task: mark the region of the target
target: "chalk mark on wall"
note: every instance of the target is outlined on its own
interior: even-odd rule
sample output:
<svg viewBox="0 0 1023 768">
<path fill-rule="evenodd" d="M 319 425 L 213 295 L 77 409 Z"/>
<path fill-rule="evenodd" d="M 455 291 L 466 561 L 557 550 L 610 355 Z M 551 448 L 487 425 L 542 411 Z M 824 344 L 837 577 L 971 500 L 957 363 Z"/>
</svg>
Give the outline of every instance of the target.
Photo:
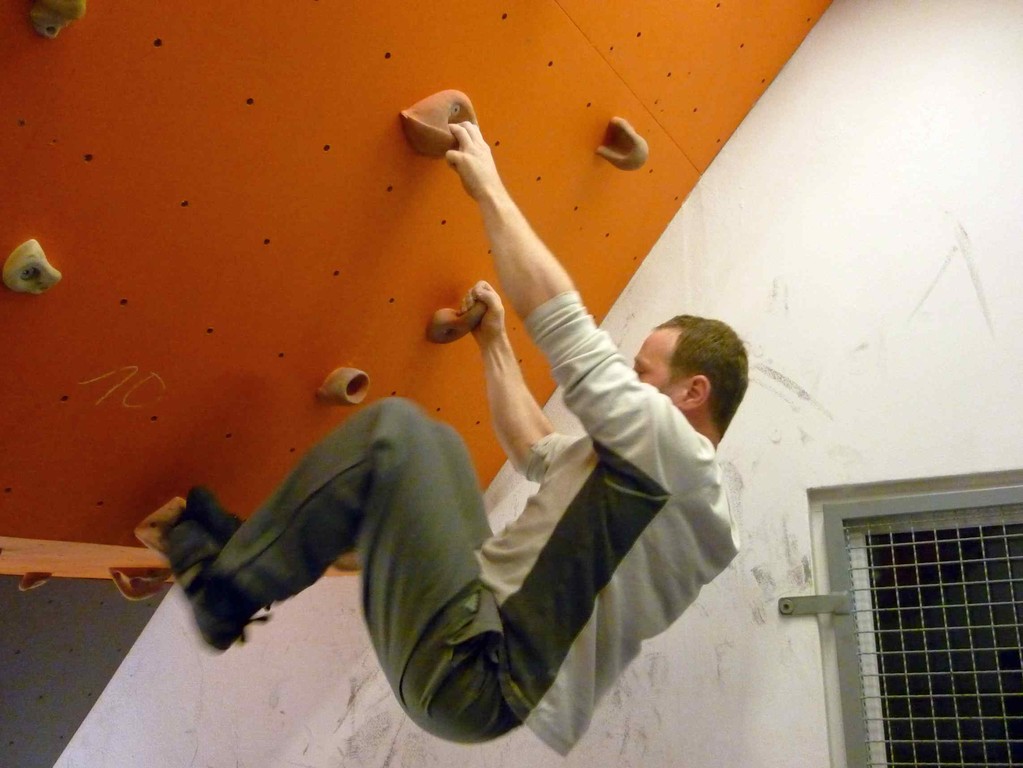
<svg viewBox="0 0 1023 768">
<path fill-rule="evenodd" d="M 348 717 L 364 700 L 364 691 L 368 690 L 367 685 L 373 683 L 380 676 L 381 670 L 379 666 L 374 663 L 374 659 L 370 655 L 370 649 L 367 648 L 361 653 L 356 666 L 363 671 L 350 677 L 350 688 L 349 697 L 343 714 L 338 720 L 333 732 L 336 734 Z"/>
<path fill-rule="evenodd" d="M 802 387 L 790 378 L 771 367 L 761 363 L 753 365 L 754 370 L 764 375 L 771 381 L 779 385 L 789 392 L 795 395 L 802 401 L 812 405 L 829 419 L 834 421 L 834 416 L 818 402 Z M 751 381 L 758 383 L 779 395 L 785 397 L 758 378 L 751 377 Z"/>
<path fill-rule="evenodd" d="M 351 758 L 359 762 L 368 762 L 376 756 L 380 747 L 390 734 L 395 722 L 391 713 L 384 711 L 374 715 L 351 736 L 346 739 L 344 749 L 340 751 L 345 758 Z M 393 738 L 391 744 L 392 749 L 394 743 Z"/>
<path fill-rule="evenodd" d="M 734 516 L 738 518 L 742 518 L 742 495 L 744 488 L 744 483 L 743 478 L 735 464 L 729 461 L 721 461 L 720 464 L 723 473 L 725 489 L 730 508 Z"/>
<path fill-rule="evenodd" d="M 395 732 L 390 744 L 388 752 L 382 765 L 385 767 L 390 766 L 394 758 L 399 745 L 399 740 L 408 718 L 402 718 L 399 723 L 397 730 Z"/>
<path fill-rule="evenodd" d="M 977 299 L 980 308 L 992 338 L 996 337 L 993 322 L 982 285 L 978 268 L 972 252 L 972 245 L 968 235 L 961 223 L 953 219 L 950 213 L 945 213 L 954 223 L 956 244 L 947 253 L 935 277 L 929 285 L 922 297 L 910 314 L 909 321 L 913 319 L 928 299 L 953 261 L 956 254 L 961 256 L 967 268 Z"/>
<path fill-rule="evenodd" d="M 127 384 L 137 377 L 140 371 L 139 366 L 131 365 L 115 369 L 96 377 L 78 382 L 82 386 L 96 383 L 120 374 L 127 374 L 119 380 L 96 401 L 94 405 L 99 406 L 118 390 L 122 390 L 121 405 L 126 408 L 138 409 L 153 405 L 161 399 L 167 390 L 166 383 L 158 373 L 150 372 L 124 391 L 123 389 Z M 156 383 L 159 387 L 159 392 L 152 400 L 148 399 L 143 402 L 129 402 L 134 394 L 151 381 Z"/>
<path fill-rule="evenodd" d="M 763 591 L 765 598 L 770 598 L 775 594 L 776 588 L 776 583 L 773 577 L 765 567 L 761 566 L 755 566 L 751 569 L 751 573 Z"/>
<path fill-rule="evenodd" d="M 776 277 L 772 282 L 770 312 L 775 313 L 780 313 L 787 316 L 789 313 L 789 293 L 788 286 L 782 278 Z"/>
<path fill-rule="evenodd" d="M 731 654 L 734 649 L 734 643 L 728 641 L 724 641 L 715 645 L 714 651 L 716 660 L 716 677 L 718 681 L 723 681 L 723 668 L 725 668 L 725 662 Z"/>
</svg>

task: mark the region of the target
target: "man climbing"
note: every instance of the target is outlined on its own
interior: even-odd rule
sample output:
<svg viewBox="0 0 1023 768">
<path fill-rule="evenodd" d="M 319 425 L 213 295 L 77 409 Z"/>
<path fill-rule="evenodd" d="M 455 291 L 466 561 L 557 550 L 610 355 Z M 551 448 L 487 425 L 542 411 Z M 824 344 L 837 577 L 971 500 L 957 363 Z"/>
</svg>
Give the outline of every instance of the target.
<svg viewBox="0 0 1023 768">
<path fill-rule="evenodd" d="M 590 317 L 564 268 L 537 237 L 503 186 L 488 146 L 475 124 L 451 125 L 458 146 L 446 158 L 481 211 L 502 291 L 548 360 L 568 406 L 586 429 L 581 438 L 557 434 L 525 385 L 505 330 L 503 303 L 491 285 L 477 283 L 462 308 L 481 301 L 488 309 L 473 333 L 481 351 L 494 429 L 511 462 L 540 487 L 517 519 L 495 536 L 488 526 L 476 477 L 463 443 L 450 427 L 431 420 L 409 401 L 388 398 L 361 410 L 307 454 L 273 496 L 244 523 L 224 512 L 207 490 L 193 489 L 182 512 L 160 522 L 161 545 L 190 601 L 203 639 L 219 650 L 231 646 L 263 607 L 293 595 L 315 582 L 339 555 L 356 548 L 362 569 L 364 615 L 377 657 L 401 705 L 413 721 L 436 736 L 462 742 L 488 741 L 524 723 L 552 748 L 566 754 L 585 732 L 597 702 L 639 651 L 641 642 L 667 629 L 736 554 L 738 544 L 714 454 L 747 388 L 747 359 L 742 343 L 727 324 L 681 315 L 651 332 L 631 367 Z"/>
</svg>

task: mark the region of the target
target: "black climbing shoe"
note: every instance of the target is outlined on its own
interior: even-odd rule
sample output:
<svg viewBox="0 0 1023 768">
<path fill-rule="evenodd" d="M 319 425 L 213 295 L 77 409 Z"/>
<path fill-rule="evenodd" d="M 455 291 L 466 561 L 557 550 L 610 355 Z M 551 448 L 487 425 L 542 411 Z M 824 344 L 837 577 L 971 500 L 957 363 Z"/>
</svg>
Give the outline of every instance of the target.
<svg viewBox="0 0 1023 768">
<path fill-rule="evenodd" d="M 224 546 L 241 524 L 240 520 L 224 511 L 211 492 L 203 488 L 193 488 L 188 495 L 185 508 L 166 534 L 166 554 L 177 581 L 187 593 L 191 594 L 201 589 L 205 571 L 216 558 Z"/>
<path fill-rule="evenodd" d="M 270 618 L 268 614 L 254 616 L 264 606 L 251 600 L 225 579 L 215 574 L 210 574 L 198 590 L 188 595 L 200 633 L 207 644 L 218 650 L 226 650 L 237 641 L 245 643 L 245 629 L 249 624 L 266 622 Z"/>
<path fill-rule="evenodd" d="M 176 578 L 188 597 L 199 630 L 205 642 L 215 649 L 225 650 L 237 641 L 244 641 L 244 630 L 248 623 L 266 621 L 268 616 L 252 618 L 263 606 L 250 600 L 222 576 L 211 573 L 210 568 L 226 544 L 242 524 L 241 520 L 225 511 L 211 492 L 203 487 L 195 487 L 189 493 L 184 510 L 166 534 L 166 554 Z"/>
<path fill-rule="evenodd" d="M 222 547 L 233 536 L 243 522 L 239 518 L 225 511 L 211 491 L 198 485 L 190 490 L 186 502 L 186 506 L 178 521 L 194 520 L 209 532 Z"/>
</svg>

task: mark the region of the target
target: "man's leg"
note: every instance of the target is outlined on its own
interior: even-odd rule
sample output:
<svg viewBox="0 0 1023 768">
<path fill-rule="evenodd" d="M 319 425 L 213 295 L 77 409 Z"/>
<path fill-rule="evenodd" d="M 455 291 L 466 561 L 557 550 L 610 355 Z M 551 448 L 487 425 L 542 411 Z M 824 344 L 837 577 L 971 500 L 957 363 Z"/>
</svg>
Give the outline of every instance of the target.
<svg viewBox="0 0 1023 768">
<path fill-rule="evenodd" d="M 479 566 L 474 552 L 490 533 L 472 463 L 461 440 L 451 428 L 427 418 L 409 402 L 391 399 L 362 410 L 310 451 L 268 501 L 242 525 L 201 577 L 201 586 L 189 594 L 203 635 L 233 640 L 258 607 L 290 597 L 316 581 L 339 555 L 357 545 L 363 572 L 363 601 L 366 622 L 380 663 L 403 706 L 421 726 L 451 738 L 473 739 L 482 733 L 494 736 L 518 723 L 508 719 L 496 683 L 496 666 L 477 638 L 501 631 L 489 594 L 479 600 Z M 458 708 L 455 684 L 465 685 L 468 677 L 490 686 L 490 697 L 464 696 L 454 722 L 446 715 Z M 434 700 L 446 702 L 441 711 L 429 711 Z"/>
</svg>

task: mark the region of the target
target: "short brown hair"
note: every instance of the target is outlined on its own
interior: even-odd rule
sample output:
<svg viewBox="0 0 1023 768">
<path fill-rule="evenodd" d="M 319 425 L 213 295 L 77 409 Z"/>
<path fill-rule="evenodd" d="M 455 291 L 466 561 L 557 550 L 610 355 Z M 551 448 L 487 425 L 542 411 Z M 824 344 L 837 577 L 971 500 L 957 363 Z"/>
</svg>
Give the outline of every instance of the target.
<svg viewBox="0 0 1023 768">
<path fill-rule="evenodd" d="M 745 345 L 732 328 L 722 321 L 687 315 L 680 315 L 660 325 L 657 329 L 677 329 L 680 334 L 671 358 L 670 366 L 672 378 L 677 378 L 701 374 L 707 376 L 711 384 L 710 409 L 715 423 L 723 436 L 743 398 L 748 386 L 748 361 Z"/>
</svg>

